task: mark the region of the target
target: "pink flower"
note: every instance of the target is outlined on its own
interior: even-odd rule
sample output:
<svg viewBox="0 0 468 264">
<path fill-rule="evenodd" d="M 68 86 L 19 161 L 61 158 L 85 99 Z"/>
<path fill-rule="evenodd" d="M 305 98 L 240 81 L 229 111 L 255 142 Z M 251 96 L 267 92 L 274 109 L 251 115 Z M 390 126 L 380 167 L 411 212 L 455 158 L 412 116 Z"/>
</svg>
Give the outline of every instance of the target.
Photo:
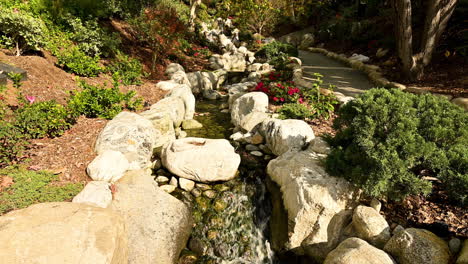
<svg viewBox="0 0 468 264">
<path fill-rule="evenodd" d="M 299 103 L 302 104 L 304 103 L 304 101 L 302 97 L 301 96 L 298 100 Z"/>
<path fill-rule="evenodd" d="M 284 98 L 280 98 L 280 101 L 283 102 L 286 100 Z"/>
<path fill-rule="evenodd" d="M 279 99 L 277 97 L 273 97 L 273 99 L 276 103 Z"/>
<path fill-rule="evenodd" d="M 33 104 L 36 99 L 36 97 L 34 96 L 26 96 L 26 99 L 30 102 L 28 103 Z"/>
<path fill-rule="evenodd" d="M 197 56 L 196 57 L 200 54 L 197 52 L 193 54 L 195 55 L 193 56 Z"/>
</svg>

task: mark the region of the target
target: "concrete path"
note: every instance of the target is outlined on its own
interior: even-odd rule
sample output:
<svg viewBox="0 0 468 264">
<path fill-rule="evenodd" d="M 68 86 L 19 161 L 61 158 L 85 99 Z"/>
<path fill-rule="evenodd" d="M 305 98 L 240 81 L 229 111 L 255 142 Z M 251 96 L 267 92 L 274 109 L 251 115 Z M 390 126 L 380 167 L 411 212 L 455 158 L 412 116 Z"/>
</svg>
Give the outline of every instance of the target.
<svg viewBox="0 0 468 264">
<path fill-rule="evenodd" d="M 323 83 L 322 88 L 327 88 L 330 84 L 335 86 L 334 91 L 340 92 L 348 96 L 355 96 L 373 87 L 373 86 L 365 74 L 357 70 L 351 68 L 341 63 L 322 54 L 305 51 L 299 51 L 299 57 L 302 61 L 303 77 L 305 81 L 314 81 L 314 73 L 320 73 L 323 77 Z"/>
</svg>

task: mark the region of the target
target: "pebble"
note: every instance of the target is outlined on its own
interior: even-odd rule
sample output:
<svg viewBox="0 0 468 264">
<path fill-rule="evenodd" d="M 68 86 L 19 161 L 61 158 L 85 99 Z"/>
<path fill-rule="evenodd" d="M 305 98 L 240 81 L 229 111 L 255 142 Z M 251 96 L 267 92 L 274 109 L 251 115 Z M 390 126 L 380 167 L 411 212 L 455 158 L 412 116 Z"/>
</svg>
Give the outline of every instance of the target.
<svg viewBox="0 0 468 264">
<path fill-rule="evenodd" d="M 449 247 L 451 252 L 455 255 L 460 251 L 461 247 L 462 244 L 460 239 L 456 238 L 452 238 L 449 242 Z"/>
<path fill-rule="evenodd" d="M 199 189 L 203 191 L 210 190 L 211 188 L 211 186 L 207 184 L 198 183 L 197 182 L 195 186 Z"/>
<path fill-rule="evenodd" d="M 405 230 L 403 226 L 399 225 L 398 226 L 397 225 L 393 231 L 394 236 L 395 234 Z"/>
<path fill-rule="evenodd" d="M 208 198 L 211 199 L 215 198 L 217 194 L 216 191 L 212 190 L 207 190 L 203 192 L 203 195 Z"/>
<path fill-rule="evenodd" d="M 370 206 L 375 210 L 378 212 L 380 212 L 381 208 L 382 205 L 380 201 L 374 198 L 373 198 L 370 203 Z"/>
<path fill-rule="evenodd" d="M 161 189 L 167 193 L 173 193 L 171 192 L 175 191 L 176 187 L 172 185 L 163 185 L 159 187 L 161 188 Z"/>
<path fill-rule="evenodd" d="M 178 181 L 177 178 L 173 177 L 172 177 L 169 183 L 171 185 L 176 187 L 177 189 L 178 185 Z"/>
<path fill-rule="evenodd" d="M 179 182 L 180 188 L 184 190 L 189 192 L 193 190 L 195 185 L 195 183 L 194 181 L 182 178 L 179 178 Z"/>
<path fill-rule="evenodd" d="M 157 176 L 155 180 L 157 183 L 165 183 L 169 182 L 169 178 L 168 178 L 164 176 Z"/>
<path fill-rule="evenodd" d="M 202 191 L 200 189 L 195 188 L 193 189 L 192 189 L 191 193 L 195 198 L 196 196 L 196 198 L 201 196 L 202 195 Z"/>
<path fill-rule="evenodd" d="M 251 155 L 259 157 L 263 156 L 263 153 L 259 151 L 253 151 L 249 153 L 251 154 Z"/>
<path fill-rule="evenodd" d="M 256 151 L 260 150 L 260 148 L 254 145 L 250 144 L 249 144 L 245 146 L 245 149 L 248 151 Z"/>
</svg>

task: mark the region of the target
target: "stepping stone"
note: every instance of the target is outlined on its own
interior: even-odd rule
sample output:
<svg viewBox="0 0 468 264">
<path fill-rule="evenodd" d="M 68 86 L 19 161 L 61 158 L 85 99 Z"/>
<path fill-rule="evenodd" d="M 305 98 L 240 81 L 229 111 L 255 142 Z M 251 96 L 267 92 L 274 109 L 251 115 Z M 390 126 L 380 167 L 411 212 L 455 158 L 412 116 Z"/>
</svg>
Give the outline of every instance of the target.
<svg viewBox="0 0 468 264">
<path fill-rule="evenodd" d="M 21 74 L 22 76 L 22 81 L 26 80 L 27 78 L 27 71 L 23 69 L 19 68 L 3 63 L 0 62 L 0 75 L 1 75 L 2 74 L 8 76 L 9 73 Z M 0 84 L 1 84 L 2 80 L 1 82 L 2 77 L 0 76 Z"/>
</svg>

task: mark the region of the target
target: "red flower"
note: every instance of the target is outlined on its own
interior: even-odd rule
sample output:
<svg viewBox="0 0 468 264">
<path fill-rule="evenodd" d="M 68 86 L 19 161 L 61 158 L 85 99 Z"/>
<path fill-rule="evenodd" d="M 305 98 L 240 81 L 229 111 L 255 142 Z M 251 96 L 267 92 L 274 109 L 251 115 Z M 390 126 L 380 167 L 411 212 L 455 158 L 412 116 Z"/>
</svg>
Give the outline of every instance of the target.
<svg viewBox="0 0 468 264">
<path fill-rule="evenodd" d="M 193 54 L 195 55 L 193 56 L 197 56 L 196 57 L 200 54 L 197 52 Z"/>
<path fill-rule="evenodd" d="M 286 100 L 284 98 L 280 98 L 280 101 L 283 102 Z"/>
<path fill-rule="evenodd" d="M 277 97 L 273 97 L 273 99 L 276 103 L 279 99 Z"/>
<path fill-rule="evenodd" d="M 304 103 L 304 101 L 302 97 L 301 96 L 298 100 L 299 103 L 302 104 Z"/>
</svg>

